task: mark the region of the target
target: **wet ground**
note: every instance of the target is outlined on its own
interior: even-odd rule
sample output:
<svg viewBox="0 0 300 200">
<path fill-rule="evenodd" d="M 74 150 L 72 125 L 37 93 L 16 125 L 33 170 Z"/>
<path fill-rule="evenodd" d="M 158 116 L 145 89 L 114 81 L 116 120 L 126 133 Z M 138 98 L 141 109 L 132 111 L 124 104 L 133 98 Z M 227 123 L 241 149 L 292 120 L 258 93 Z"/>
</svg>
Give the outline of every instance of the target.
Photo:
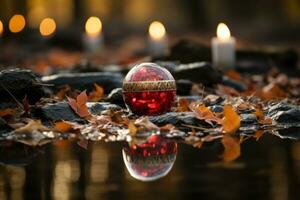
<svg viewBox="0 0 300 200">
<path fill-rule="evenodd" d="M 126 144 L 114 142 L 108 143 L 101 142 L 89 144 L 87 151 L 76 144 L 65 141 L 61 141 L 54 144 L 49 144 L 39 149 L 23 146 L 19 144 L 7 144 L 1 146 L 0 161 L 0 199 L 57 199 L 61 200 L 68 199 L 189 199 L 257 199 L 276 199 L 280 200 L 300 198 L 300 142 L 280 138 L 270 135 L 265 135 L 258 141 L 251 139 L 245 141 L 242 145 L 242 156 L 235 161 L 225 165 L 219 158 L 222 148 L 219 143 L 211 144 L 200 149 L 184 144 L 178 144 L 176 160 L 170 172 L 164 177 L 152 182 L 142 182 L 132 177 L 123 162 L 122 149 Z"/>
</svg>

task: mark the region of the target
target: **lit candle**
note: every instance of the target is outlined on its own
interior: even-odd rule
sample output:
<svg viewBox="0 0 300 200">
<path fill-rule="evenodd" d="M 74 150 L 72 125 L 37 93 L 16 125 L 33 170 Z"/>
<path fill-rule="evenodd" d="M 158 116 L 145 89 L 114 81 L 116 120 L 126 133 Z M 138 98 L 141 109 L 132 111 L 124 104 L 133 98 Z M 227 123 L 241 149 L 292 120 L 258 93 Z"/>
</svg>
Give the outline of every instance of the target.
<svg viewBox="0 0 300 200">
<path fill-rule="evenodd" d="M 1 37 L 3 33 L 3 24 L 1 20 L 0 21 L 0 43 L 1 41 Z"/>
<path fill-rule="evenodd" d="M 168 39 L 166 34 L 166 30 L 164 26 L 161 22 L 155 21 L 151 23 L 149 27 L 149 36 L 148 40 L 149 50 L 150 54 L 154 56 L 158 56 L 166 54 L 168 46 Z"/>
<path fill-rule="evenodd" d="M 231 37 L 229 28 L 224 23 L 220 23 L 217 28 L 217 37 L 212 38 L 212 59 L 214 66 L 218 67 L 219 68 L 225 70 L 232 68 L 234 68 L 235 64 L 235 38 Z"/>
<path fill-rule="evenodd" d="M 26 24 L 26 23 L 25 19 L 23 15 L 21 15 L 17 14 L 13 16 L 9 21 L 9 29 L 12 33 L 16 33 L 21 32 L 24 28 Z"/>
<path fill-rule="evenodd" d="M 101 33 L 102 29 L 102 23 L 98 17 L 90 17 L 86 22 L 85 27 L 85 31 L 86 31 L 83 37 L 83 42 L 85 50 L 89 52 L 95 52 L 99 50 L 101 48 L 103 40 L 103 37 Z"/>
</svg>

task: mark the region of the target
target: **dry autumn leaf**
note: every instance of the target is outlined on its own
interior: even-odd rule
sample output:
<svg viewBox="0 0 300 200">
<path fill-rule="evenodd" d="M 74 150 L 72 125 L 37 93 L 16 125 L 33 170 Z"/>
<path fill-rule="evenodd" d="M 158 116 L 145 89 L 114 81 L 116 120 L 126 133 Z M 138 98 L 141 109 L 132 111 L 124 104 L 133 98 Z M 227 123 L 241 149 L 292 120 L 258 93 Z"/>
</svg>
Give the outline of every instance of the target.
<svg viewBox="0 0 300 200">
<path fill-rule="evenodd" d="M 232 161 L 239 157 L 241 153 L 240 149 L 240 145 L 239 141 L 235 138 L 231 136 L 225 134 L 221 141 L 224 147 L 224 151 L 222 155 L 223 160 L 226 162 Z"/>
<path fill-rule="evenodd" d="M 88 97 L 88 100 L 91 101 L 96 102 L 102 99 L 104 95 L 104 91 L 103 87 L 100 86 L 96 83 L 94 84 L 95 90 L 90 93 Z"/>
<path fill-rule="evenodd" d="M 210 110 L 211 109 L 202 104 L 199 105 L 198 103 L 192 103 L 190 106 L 191 110 L 195 113 L 197 118 L 201 120 L 205 120 L 205 121 L 213 126 L 213 123 L 211 122 L 215 122 L 219 124 L 221 123 L 221 119 L 216 116 L 215 113 Z"/>
<path fill-rule="evenodd" d="M 3 117 L 10 116 L 14 115 L 15 111 L 16 110 L 9 108 L 7 108 L 3 110 L 0 110 L 0 117 Z"/>
<path fill-rule="evenodd" d="M 238 114 L 236 113 L 231 105 L 224 105 L 223 112 L 224 112 L 224 116 L 222 120 L 223 129 L 225 133 L 230 134 L 234 133 L 239 129 L 240 125 L 240 118 Z"/>
<path fill-rule="evenodd" d="M 254 113 L 257 118 L 258 122 L 263 125 L 271 125 L 273 122 L 274 121 L 270 118 L 265 117 L 263 112 L 260 108 L 256 108 L 256 109 L 255 113 Z"/>
<path fill-rule="evenodd" d="M 58 121 L 60 122 L 55 122 L 54 125 L 55 128 L 59 131 L 63 133 L 67 132 L 71 130 L 72 130 L 73 126 L 71 124 L 64 121 Z"/>
<path fill-rule="evenodd" d="M 261 130 L 257 130 L 254 134 L 254 138 L 256 138 L 256 140 L 259 140 L 260 138 L 264 133 L 265 132 Z"/>
<path fill-rule="evenodd" d="M 190 111 L 189 105 L 189 101 L 188 100 L 184 98 L 180 98 L 178 102 L 178 105 L 176 111 L 179 112 L 186 112 Z"/>
<path fill-rule="evenodd" d="M 90 113 L 86 105 L 87 101 L 87 97 L 86 90 L 85 90 L 79 94 L 76 99 L 76 100 L 72 98 L 68 97 L 67 96 L 68 102 L 69 104 L 75 113 L 79 115 L 79 116 L 83 118 L 86 117 L 90 116 Z"/>
<path fill-rule="evenodd" d="M 135 136 L 137 134 L 138 130 L 134 123 L 135 122 L 130 121 L 128 125 L 129 133 L 130 136 Z"/>
</svg>

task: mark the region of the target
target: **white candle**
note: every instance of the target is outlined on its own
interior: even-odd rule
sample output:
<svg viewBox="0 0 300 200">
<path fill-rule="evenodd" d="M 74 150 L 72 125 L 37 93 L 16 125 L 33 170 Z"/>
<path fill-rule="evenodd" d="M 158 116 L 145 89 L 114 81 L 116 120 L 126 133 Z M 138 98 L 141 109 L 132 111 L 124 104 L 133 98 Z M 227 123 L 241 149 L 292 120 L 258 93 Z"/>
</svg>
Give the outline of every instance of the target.
<svg viewBox="0 0 300 200">
<path fill-rule="evenodd" d="M 168 40 L 165 27 L 164 26 L 161 22 L 155 21 L 150 24 L 148 32 L 149 32 L 148 41 L 148 43 L 149 53 L 154 56 L 160 56 L 166 54 L 168 49 Z"/>
<path fill-rule="evenodd" d="M 90 52 L 95 52 L 101 49 L 103 41 L 103 36 L 101 32 L 102 30 L 102 23 L 98 17 L 91 17 L 86 21 L 85 28 L 85 33 L 83 36 L 83 43 L 85 51 Z"/>
<path fill-rule="evenodd" d="M 234 68 L 235 64 L 235 38 L 231 37 L 229 28 L 224 23 L 220 23 L 217 28 L 217 37 L 212 38 L 212 57 L 213 65 L 223 70 L 226 70 Z"/>
</svg>

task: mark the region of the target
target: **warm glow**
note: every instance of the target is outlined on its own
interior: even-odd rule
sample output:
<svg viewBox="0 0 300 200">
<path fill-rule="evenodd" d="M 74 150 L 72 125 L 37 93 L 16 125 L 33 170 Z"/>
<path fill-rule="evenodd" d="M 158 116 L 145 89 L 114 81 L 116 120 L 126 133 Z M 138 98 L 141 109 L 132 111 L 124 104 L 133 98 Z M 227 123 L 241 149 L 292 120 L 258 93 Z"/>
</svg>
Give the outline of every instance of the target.
<svg viewBox="0 0 300 200">
<path fill-rule="evenodd" d="M 24 28 L 26 23 L 25 20 L 24 16 L 20 15 L 15 15 L 10 19 L 9 24 L 9 30 L 14 33 L 16 33 L 22 31 Z"/>
<path fill-rule="evenodd" d="M 226 24 L 222 23 L 219 23 L 217 29 L 217 36 L 219 39 L 224 40 L 229 39 L 231 35 L 230 32 L 230 31 Z"/>
<path fill-rule="evenodd" d="M 3 24 L 1 20 L 0 21 L 0 35 L 2 35 L 3 31 Z"/>
<path fill-rule="evenodd" d="M 98 17 L 90 17 L 86 22 L 85 27 L 86 33 L 89 35 L 94 36 L 98 36 L 100 33 L 102 29 L 102 23 Z"/>
<path fill-rule="evenodd" d="M 166 30 L 164 26 L 161 22 L 155 21 L 151 23 L 149 27 L 149 34 L 151 38 L 158 40 L 164 37 L 166 33 Z"/>
<path fill-rule="evenodd" d="M 45 18 L 45 20 L 44 18 L 40 24 L 39 29 L 42 36 L 48 36 L 52 34 L 53 34 L 56 29 L 56 25 L 55 21 L 51 18 Z"/>
</svg>

